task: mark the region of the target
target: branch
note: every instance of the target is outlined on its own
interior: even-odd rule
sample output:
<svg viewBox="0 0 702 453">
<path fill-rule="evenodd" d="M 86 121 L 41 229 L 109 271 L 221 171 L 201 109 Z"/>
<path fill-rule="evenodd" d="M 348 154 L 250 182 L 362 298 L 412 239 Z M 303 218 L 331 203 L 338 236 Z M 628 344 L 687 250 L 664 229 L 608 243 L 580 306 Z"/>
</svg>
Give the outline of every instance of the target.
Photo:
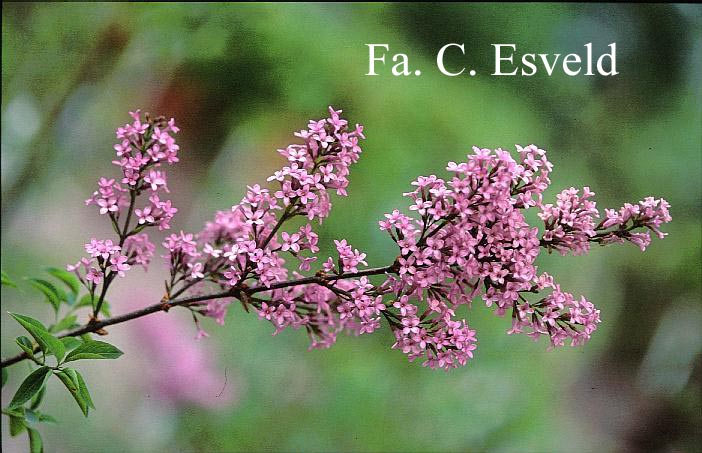
<svg viewBox="0 0 702 453">
<path fill-rule="evenodd" d="M 344 273 L 336 275 L 305 277 L 272 284 L 268 287 L 261 285 L 248 288 L 234 287 L 227 291 L 207 295 L 195 296 L 163 301 L 141 309 L 100 321 L 91 321 L 83 326 L 57 336 L 58 338 L 73 337 L 96 332 L 108 326 L 122 323 L 161 311 L 167 311 L 172 307 L 193 305 L 204 301 L 229 297 L 240 298 L 242 293 L 251 294 L 289 287 L 310 284 L 318 284 L 322 285 L 326 282 L 394 272 L 395 264 L 385 267 L 373 268 L 351 273 Z M 27 359 L 27 354 L 23 352 L 7 359 L 2 360 L 0 368 L 4 368 Z"/>
</svg>

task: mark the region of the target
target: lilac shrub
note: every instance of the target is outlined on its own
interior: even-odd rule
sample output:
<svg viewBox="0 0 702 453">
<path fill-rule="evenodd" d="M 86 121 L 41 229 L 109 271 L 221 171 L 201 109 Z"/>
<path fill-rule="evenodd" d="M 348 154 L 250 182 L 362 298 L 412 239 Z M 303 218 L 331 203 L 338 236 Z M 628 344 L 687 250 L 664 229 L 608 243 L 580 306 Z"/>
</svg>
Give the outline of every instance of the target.
<svg viewBox="0 0 702 453">
<path fill-rule="evenodd" d="M 663 239 L 662 225 L 671 221 L 668 202 L 650 197 L 638 203 L 600 212 L 589 187 L 563 189 L 552 204 L 543 200 L 553 166 L 542 148 L 517 145 L 515 152 L 474 147 L 464 162 L 448 162 L 446 176 L 421 176 L 411 183 L 407 210 L 395 209 L 378 222 L 379 229 L 397 245 L 397 256 L 383 267 L 368 267 L 369 256 L 344 239 L 334 240 L 335 256 L 320 257 L 319 237 L 314 228 L 330 215 L 334 195 L 347 197 L 351 168 L 362 155 L 363 125 L 352 125 L 330 106 L 328 118 L 310 121 L 306 128 L 294 134 L 298 142 L 277 151 L 286 162 L 262 184 L 248 186 L 245 196 L 229 210 L 219 211 L 197 234 L 181 231 L 168 235 L 162 243 L 169 277 L 165 283 L 165 296 L 156 304 L 110 319 L 105 298 L 111 283 L 137 265 L 147 269 L 156 251 L 147 231 L 169 229 L 177 210 L 166 197 L 169 192 L 164 164 L 177 164 L 179 148 L 173 136 L 179 131 L 174 120 L 131 112 L 132 122 L 117 129 L 116 161 L 120 177 L 100 177 L 97 189 L 86 202 L 112 223 L 115 238 L 92 238 L 85 246 L 86 256 L 65 271 L 54 269 L 49 272 L 68 287 L 67 293 L 46 280 L 31 280 L 55 307 L 57 323 L 48 327 L 29 317 L 11 314 L 33 336 L 16 339 L 23 352 L 2 362 L 4 377 L 8 366 L 28 358 L 39 366 L 22 384 L 6 412 L 10 417 L 13 435 L 26 429 L 35 443 L 38 435 L 28 420 L 37 420 L 37 398 L 50 374 L 61 379 L 86 415 L 93 404 L 81 375 L 65 364 L 71 360 L 120 357 L 121 351 L 105 342 L 93 340 L 89 334 L 106 334 L 103 328 L 178 306 L 190 309 L 199 338 L 208 336 L 199 323 L 206 316 L 222 325 L 233 300 L 274 326 L 274 335 L 288 328 L 306 330 L 312 348 L 330 348 L 340 333 L 371 334 L 387 325 L 396 338 L 391 347 L 428 367 L 449 370 L 466 364 L 477 347 L 476 333 L 460 313 L 478 299 L 499 316 L 511 315 L 508 334 L 523 333 L 536 340 L 546 336 L 550 348 L 587 343 L 600 321 L 600 312 L 587 298 L 564 291 L 550 274 L 538 271 L 536 261 L 541 252 L 586 255 L 592 246 L 630 242 L 645 251 L 653 234 Z M 90 307 L 87 324 L 78 324 L 76 312 L 82 307 Z M 529 225 L 524 213 L 534 209 L 543 225 Z M 55 365 L 46 364 L 46 357 L 55 356 Z M 3 285 L 12 283 L 3 272 Z M 64 302 L 68 311 L 59 317 Z M 87 294 L 79 298 L 81 284 Z"/>
</svg>

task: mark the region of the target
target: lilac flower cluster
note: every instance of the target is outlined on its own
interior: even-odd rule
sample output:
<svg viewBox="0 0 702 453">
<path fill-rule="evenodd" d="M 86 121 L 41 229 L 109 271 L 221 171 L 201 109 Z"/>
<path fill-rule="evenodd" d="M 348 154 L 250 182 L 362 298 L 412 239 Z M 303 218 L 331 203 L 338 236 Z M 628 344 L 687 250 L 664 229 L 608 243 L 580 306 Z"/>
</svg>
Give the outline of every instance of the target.
<svg viewBox="0 0 702 453">
<path fill-rule="evenodd" d="M 646 199 L 638 210 L 628 205 L 618 215 L 608 210 L 608 221 L 596 224 L 599 214 L 589 188 L 565 190 L 558 195 L 556 205 L 543 203 L 543 193 L 550 183 L 548 175 L 553 168 L 544 151 L 533 145 L 524 148 L 517 145 L 519 161 L 502 149 L 492 150 L 474 148 L 466 163 L 449 163 L 447 170 L 453 173 L 452 179 L 447 182 L 433 175 L 418 178 L 413 184 L 417 189 L 406 194 L 413 202 L 409 209 L 416 212 L 416 217 L 409 217 L 395 210 L 379 224 L 397 244 L 401 255 L 397 258 L 398 278 L 392 280 L 392 292 L 397 301 L 393 306 L 400 309 L 400 326 L 394 329 L 399 342 L 395 344 L 412 358 L 426 357 L 426 365 L 446 368 L 465 363 L 471 350 L 456 344 L 448 353 L 432 342 L 432 332 L 447 334 L 452 326 L 449 322 L 466 322 L 454 319 L 456 308 L 462 304 L 468 304 L 480 293 L 488 308 L 494 305 L 498 316 L 512 311 L 513 326 L 509 333 L 526 333 L 536 339 L 543 335 L 548 336 L 552 346 L 562 346 L 567 338 L 574 346 L 586 343 L 600 321 L 599 312 L 586 298 L 575 299 L 570 293 L 563 292 L 548 274 L 538 275 L 535 261 L 542 247 L 566 253 L 583 254 L 589 251 L 590 241 L 606 244 L 626 239 L 636 243 L 649 233 L 630 233 L 633 228 L 647 227 L 657 232 L 661 224 L 670 221 L 665 200 Z M 536 206 L 545 225 L 543 236 L 527 224 L 522 211 Z M 531 305 L 524 296 L 552 289 L 549 296 Z M 426 308 L 421 317 L 415 315 L 421 310 L 419 302 Z M 616 225 L 618 230 L 601 231 Z M 408 297 L 418 302 L 414 304 L 407 302 Z"/>
<path fill-rule="evenodd" d="M 644 226 L 660 234 L 659 226 L 670 220 L 666 201 L 649 199 L 636 206 L 627 205 L 618 212 L 606 210 L 606 219 L 598 223 L 599 214 L 590 188 L 565 190 L 558 195 L 556 204 L 543 204 L 543 194 L 550 184 L 549 175 L 553 167 L 544 150 L 535 146 L 517 147 L 517 160 L 508 151 L 475 148 L 464 163 L 448 163 L 449 178 L 445 180 L 434 175 L 418 177 L 412 184 L 413 190 L 405 194 L 411 201 L 409 216 L 396 209 L 378 224 L 398 246 L 399 254 L 390 267 L 367 269 L 366 255 L 343 240 L 335 241 L 337 256 L 321 261 L 321 269 L 312 277 L 303 277 L 317 260 L 318 238 L 309 223 L 294 231 L 280 231 L 286 221 L 298 215 L 322 221 L 331 209 L 329 190 L 345 196 L 350 165 L 358 160 L 362 126 L 352 130 L 332 107 L 329 118 L 309 123 L 308 129 L 294 134 L 305 142 L 278 151 L 289 163 L 267 180 L 277 185 L 276 189 L 249 186 L 245 198 L 228 212 L 221 212 L 197 235 L 172 235 L 166 243 L 174 282 L 203 294 L 201 282 L 209 281 L 231 291 L 247 310 L 252 306 L 260 318 L 272 322 L 277 333 L 288 327 L 307 330 L 313 348 L 330 347 L 342 330 L 364 335 L 378 330 L 384 318 L 397 338 L 393 347 L 433 368 L 451 369 L 466 364 L 476 347 L 475 332 L 455 313 L 478 296 L 500 316 L 512 312 L 513 323 L 509 333 L 524 333 L 536 339 L 547 335 L 552 346 L 561 346 L 569 339 L 572 345 L 585 344 L 600 321 L 598 310 L 588 301 L 561 290 L 548 274 L 538 274 L 535 262 L 542 248 L 576 254 L 588 253 L 591 242 L 606 244 L 627 240 L 641 245 L 649 233 L 631 231 Z M 206 302 L 200 313 L 223 322 L 230 301 L 215 299 Z M 545 224 L 543 234 L 527 223 L 523 212 L 534 207 Z M 286 253 L 299 262 L 293 272 L 286 267 Z M 550 294 L 535 302 L 529 302 L 527 297 L 542 291 Z M 382 275 L 383 279 L 374 285 L 369 276 Z"/>
<path fill-rule="evenodd" d="M 340 117 L 341 112 L 330 107 L 328 119 L 310 121 L 307 129 L 294 133 L 304 144 L 292 144 L 278 151 L 288 162 L 267 179 L 276 186 L 272 190 L 258 185 L 249 186 L 244 198 L 229 211 L 219 211 L 198 235 L 196 243 L 190 234 L 172 235 L 165 243 L 172 277 L 168 289 L 182 283 L 181 291 L 204 281 L 214 282 L 224 288 L 243 287 L 254 282 L 266 286 L 286 280 L 290 274 L 285 262 L 288 256 L 297 262 L 297 271 L 309 271 L 318 251 L 318 236 L 309 223 L 290 231 L 282 231 L 281 227 L 292 218 L 300 217 L 321 222 L 328 216 L 331 208 L 330 191 L 345 197 L 350 166 L 358 161 L 361 151 L 359 140 L 364 138 L 362 125 L 349 128 L 348 122 Z M 301 326 L 309 319 L 296 314 L 301 308 L 295 305 L 293 296 L 289 291 L 275 294 L 280 301 L 273 306 L 258 300 L 250 301 L 264 317 L 274 322 L 278 327 L 290 325 Z M 214 300 L 209 302 L 203 313 L 216 318 L 222 324 L 228 303 Z M 358 263 L 364 262 L 360 256 Z"/>
<path fill-rule="evenodd" d="M 120 169 L 122 176 L 119 180 L 102 177 L 98 180 L 98 188 L 87 201 L 85 205 L 97 205 L 100 215 L 108 215 L 119 241 L 93 239 L 84 246 L 89 258 L 83 258 L 76 264 L 67 266 L 68 270 L 74 272 L 89 291 L 94 301 L 94 308 L 98 308 L 111 281 L 117 276 L 122 277 L 134 264 L 147 268 L 156 248 L 146 233 L 141 233 L 145 228 L 155 226 L 160 230 L 169 229 L 171 220 L 177 211 L 170 200 L 161 200 L 160 195 L 169 192 L 165 172 L 160 169 L 163 163 L 172 164 L 178 162 L 178 145 L 173 137 L 179 130 L 173 119 L 167 120 L 162 117 L 152 118 L 148 113 L 143 121 L 138 110 L 129 114 L 134 121 L 117 129 L 116 134 L 119 143 L 113 145 L 118 159 L 112 162 Z M 147 195 L 148 202 L 145 206 L 137 207 L 140 195 Z M 97 296 L 97 286 L 103 284 L 101 295 Z"/>
<path fill-rule="evenodd" d="M 671 220 L 667 201 L 653 198 L 615 210 L 607 209 L 602 219 L 589 187 L 567 189 L 557 195 L 555 204 L 543 203 L 553 165 L 538 146 L 516 147 L 516 153 L 475 147 L 464 162 L 448 162 L 448 177 L 420 176 L 411 184 L 409 213 L 393 210 L 378 225 L 396 244 L 399 252 L 393 262 L 385 267 L 368 268 L 367 255 L 342 239 L 334 241 L 336 256 L 319 259 L 319 238 L 310 222 L 321 222 L 331 213 L 331 193 L 346 197 L 350 167 L 360 159 L 363 126 L 352 127 L 330 106 L 328 118 L 310 121 L 307 128 L 294 134 L 303 142 L 278 150 L 287 163 L 267 179 L 271 186 L 249 185 L 243 199 L 228 211 L 221 211 L 198 233 L 170 234 L 163 243 L 170 272 L 163 307 L 186 292 L 200 297 L 188 304 L 198 328 L 197 338 L 208 336 L 200 327 L 199 316 L 213 317 L 222 325 L 231 302 L 237 299 L 245 309 L 274 324 L 276 334 L 287 328 L 306 329 L 313 349 L 333 346 L 339 333 L 370 334 L 379 329 L 385 320 L 396 338 L 392 348 L 402 350 L 411 362 L 420 358 L 424 366 L 448 370 L 467 364 L 477 346 L 476 333 L 459 313 L 478 297 L 500 317 L 511 312 L 512 324 L 509 334 L 523 333 L 535 339 L 547 336 L 551 347 L 586 344 L 600 321 L 600 313 L 590 301 L 562 290 L 549 274 L 539 273 L 535 262 L 542 249 L 578 255 L 589 253 L 591 242 L 603 245 L 628 241 L 644 250 L 651 241 L 650 230 L 663 239 L 660 227 Z M 96 204 L 112 221 L 120 243 L 93 240 L 85 248 L 91 257 L 70 268 L 81 267 L 92 295 L 97 285 L 122 275 L 133 264 L 147 265 L 155 249 L 141 229 L 151 225 L 166 229 L 176 209 L 158 196 L 167 190 L 165 173 L 158 169 L 162 162 L 177 162 L 177 147 L 170 134 L 178 131 L 172 121 L 148 119 L 142 124 L 137 111 L 133 123 L 117 130 L 121 143 L 116 146 L 123 177 L 119 183 L 103 178 L 88 204 Z M 542 231 L 528 223 L 523 213 L 534 208 L 544 224 Z M 149 205 L 137 208 L 134 200 L 143 192 L 149 193 Z M 302 226 L 291 227 L 288 222 L 296 218 L 305 219 Z M 137 217 L 134 227 L 129 226 L 132 213 Z M 126 206 L 126 221 L 119 225 Z M 213 294 L 212 287 L 224 291 Z"/>
<path fill-rule="evenodd" d="M 572 187 L 557 194 L 557 205 L 547 204 L 540 206 L 539 216 L 544 222 L 546 228 L 542 238 L 547 248 L 558 250 L 563 256 L 570 252 L 576 255 L 586 254 L 590 248 L 590 241 L 596 234 L 595 230 L 596 226 L 595 218 L 599 216 L 595 201 L 590 200 L 594 195 L 588 187 L 584 187 L 582 195 L 579 195 L 579 190 Z"/>
<path fill-rule="evenodd" d="M 563 346 L 566 340 L 570 338 L 572 346 L 582 345 L 589 340 L 592 333 L 600 322 L 600 311 L 595 308 L 593 304 L 581 296 L 579 300 L 569 293 L 562 291 L 559 285 L 555 284 L 552 277 L 544 272 L 537 280 L 531 292 L 538 292 L 548 288 L 552 289 L 552 293 L 535 303 L 531 304 L 522 298 L 522 303 L 514 303 L 512 313 L 512 327 L 507 334 L 524 333 L 537 340 L 543 335 L 549 336 L 552 346 Z"/>
<path fill-rule="evenodd" d="M 517 163 L 507 151 L 475 148 L 466 161 L 459 164 L 450 161 L 447 169 L 453 176 L 447 181 L 433 175 L 419 178 L 412 183 L 416 190 L 404 194 L 414 202 L 409 209 L 416 212 L 416 217 L 410 217 L 395 210 L 379 223 L 381 230 L 386 231 L 399 247 L 398 278 L 393 280 L 390 289 L 397 301 L 394 306 L 401 309 L 399 320 L 404 329 L 395 329 L 399 347 L 413 359 L 423 357 L 427 366 L 447 368 L 465 364 L 475 346 L 474 332 L 467 329 L 465 320 L 455 319 L 455 312 L 458 305 L 468 304 L 480 292 L 488 306 L 496 305 L 498 313 L 502 314 L 515 304 L 521 291 L 529 291 L 536 274 L 535 259 L 539 252 L 538 229 L 529 227 L 521 211 L 540 202 L 543 190 L 547 187 L 551 165 L 542 149 L 532 146 L 518 149 L 522 160 Z M 420 305 L 427 307 L 419 317 Z"/>
<path fill-rule="evenodd" d="M 643 252 L 651 242 L 650 231 L 654 232 L 661 240 L 668 234 L 660 231 L 660 226 L 673 220 L 669 212 L 670 205 L 663 199 L 655 199 L 649 196 L 636 205 L 626 204 L 617 211 L 612 209 L 605 209 L 605 219 L 598 225 L 598 230 L 603 230 L 597 236 L 597 241 L 603 244 L 618 243 L 628 241 L 638 246 Z M 631 233 L 636 228 L 644 228 L 647 230 Z"/>
<path fill-rule="evenodd" d="M 669 211 L 669 205 L 665 200 L 649 197 L 635 205 L 627 203 L 619 210 L 605 209 L 605 217 L 599 222 L 600 215 L 595 202 L 589 199 L 595 194 L 585 187 L 581 196 L 576 188 L 571 188 L 563 191 L 558 195 L 556 207 L 550 204 L 541 206 L 539 217 L 545 222 L 545 231 L 541 243 L 549 250 L 556 249 L 563 255 L 570 253 L 577 255 L 588 253 L 591 241 L 603 245 L 628 241 L 638 246 L 643 252 L 651 242 L 650 230 L 662 239 L 667 235 L 660 231 L 660 226 L 672 220 Z M 632 232 L 632 230 L 644 228 L 643 231 Z"/>
</svg>

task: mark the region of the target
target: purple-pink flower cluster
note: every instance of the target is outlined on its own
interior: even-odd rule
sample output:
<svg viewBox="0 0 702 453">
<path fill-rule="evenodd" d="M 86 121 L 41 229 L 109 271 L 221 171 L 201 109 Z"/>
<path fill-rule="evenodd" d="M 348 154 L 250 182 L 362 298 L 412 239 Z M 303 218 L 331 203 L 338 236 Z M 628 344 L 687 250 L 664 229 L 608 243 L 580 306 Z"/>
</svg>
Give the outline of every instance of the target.
<svg viewBox="0 0 702 453">
<path fill-rule="evenodd" d="M 318 251 L 318 237 L 309 223 L 291 231 L 281 231 L 282 224 L 295 217 L 303 217 L 321 222 L 331 210 L 330 191 L 345 196 L 350 166 L 357 161 L 361 152 L 358 140 L 364 138 L 361 125 L 349 130 L 347 121 L 338 116 L 341 112 L 330 108 L 330 118 L 310 122 L 308 128 L 294 134 L 303 140 L 304 144 L 292 144 L 278 152 L 287 159 L 287 164 L 267 179 L 276 187 L 270 189 L 257 185 L 249 186 L 244 198 L 228 212 L 218 212 L 213 222 L 208 223 L 203 231 L 197 235 L 199 246 L 184 254 L 177 241 L 167 243 L 171 270 L 176 282 L 184 269 L 196 269 L 197 273 L 186 276 L 186 280 L 209 279 L 227 286 L 235 286 L 252 279 L 266 286 L 285 280 L 289 274 L 286 264 L 286 255 L 297 261 L 297 270 L 309 271 Z"/>
<path fill-rule="evenodd" d="M 119 142 L 113 146 L 118 159 L 112 162 L 121 170 L 121 178 L 101 177 L 98 181 L 98 188 L 87 201 L 85 205 L 96 205 L 101 215 L 107 215 L 118 238 L 115 243 L 109 239 L 104 240 L 92 239 L 85 247 L 89 258 L 82 258 L 76 265 L 68 265 L 67 269 L 74 272 L 89 291 L 98 306 L 97 286 L 103 283 L 102 299 L 107 287 L 116 276 L 123 277 L 133 264 L 147 268 L 156 248 L 146 233 L 141 233 L 145 228 L 155 226 L 160 230 L 169 229 L 171 220 L 177 211 L 170 200 L 161 200 L 162 193 L 168 193 L 166 172 L 161 169 L 163 163 L 177 163 L 179 146 L 173 137 L 179 130 L 173 119 L 167 120 L 163 117 L 152 118 L 148 113 L 143 121 L 139 110 L 130 113 L 133 121 L 117 129 L 116 135 Z M 141 195 L 146 195 L 146 205 L 139 205 Z"/>
<path fill-rule="evenodd" d="M 396 210 L 386 216 L 379 226 L 397 243 L 400 254 L 397 259 L 398 277 L 391 280 L 390 289 L 397 302 L 393 305 L 401 310 L 399 319 L 402 329 L 396 327 L 397 345 L 412 359 L 423 357 L 427 366 L 449 368 L 465 364 L 475 348 L 474 332 L 468 329 L 465 320 L 456 318 L 455 312 L 458 306 L 468 304 L 480 293 L 488 306 L 495 305 L 499 315 L 516 304 L 520 291 L 529 291 L 536 274 L 535 259 L 539 252 L 538 229 L 527 224 L 521 211 L 541 202 L 542 192 L 549 184 L 548 175 L 552 167 L 543 150 L 533 146 L 519 149 L 520 161 L 515 161 L 507 151 L 475 148 L 465 163 L 449 162 L 447 169 L 452 175 L 447 181 L 436 176 L 420 177 L 411 184 L 416 188 L 404 195 L 412 200 L 409 210 L 417 212 L 413 218 Z"/>
<path fill-rule="evenodd" d="M 590 200 L 594 194 L 585 186 L 581 196 L 576 188 L 565 189 L 557 196 L 557 205 L 546 204 L 540 207 L 539 217 L 544 221 L 545 227 L 542 243 L 546 248 L 558 250 L 563 256 L 570 252 L 576 255 L 588 253 L 591 241 L 604 245 L 628 241 L 638 246 L 643 252 L 651 242 L 651 230 L 662 240 L 667 234 L 660 231 L 660 226 L 672 220 L 666 200 L 649 197 L 635 205 L 627 203 L 618 210 L 605 208 L 605 216 L 600 222 L 596 221 L 601 217 L 595 202 Z M 631 231 L 642 228 L 643 230 Z"/>
<path fill-rule="evenodd" d="M 412 358 L 424 357 L 428 366 L 449 367 L 464 363 L 471 350 L 457 346 L 447 354 L 430 341 L 432 332 L 448 332 L 452 322 L 466 322 L 455 318 L 456 307 L 471 302 L 479 293 L 488 307 L 494 306 L 498 316 L 512 311 L 513 326 L 509 333 L 525 332 L 534 338 L 547 334 L 552 346 L 562 346 L 567 338 L 575 346 L 586 342 L 600 321 L 599 312 L 586 298 L 575 299 L 570 293 L 563 292 L 548 274 L 538 275 L 535 261 L 543 247 L 576 254 L 588 253 L 590 242 L 606 244 L 626 239 L 636 243 L 640 234 L 648 238 L 648 233 L 630 233 L 631 228 L 647 227 L 657 232 L 661 224 L 670 221 L 665 200 L 647 199 L 637 211 L 629 205 L 618 216 L 608 210 L 608 222 L 596 223 L 599 214 L 589 188 L 565 190 L 558 195 L 556 205 L 543 203 L 543 193 L 550 183 L 549 176 L 552 166 L 543 150 L 533 145 L 526 147 L 517 146 L 518 160 L 502 149 L 492 150 L 475 148 L 465 163 L 449 163 L 447 170 L 454 175 L 448 182 L 434 176 L 420 177 L 414 182 L 415 190 L 406 194 L 412 201 L 409 210 L 417 212 L 413 218 L 394 210 L 379 225 L 397 243 L 400 254 L 396 260 L 398 277 L 389 279 L 401 323 L 393 330 L 400 341 L 395 344 Z M 536 206 L 545 225 L 543 236 L 526 222 L 523 211 Z M 531 304 L 525 296 L 550 289 L 552 294 Z M 603 231 L 617 224 L 618 230 Z"/>
<path fill-rule="evenodd" d="M 643 251 L 650 245 L 651 239 L 650 231 L 654 232 L 661 240 L 668 234 L 660 231 L 661 225 L 672 220 L 669 211 L 670 205 L 663 199 L 656 199 L 648 197 L 634 205 L 627 203 L 619 210 L 605 209 L 605 218 L 597 228 L 603 231 L 598 234 L 598 242 L 603 244 L 618 243 L 628 241 L 638 246 Z M 638 228 L 646 228 L 642 231 L 633 232 L 631 231 Z"/>
<path fill-rule="evenodd" d="M 233 299 L 275 326 L 275 334 L 287 328 L 306 329 L 313 349 L 333 346 L 339 333 L 350 332 L 359 335 L 373 333 L 386 322 L 396 338 L 392 347 L 431 368 L 450 369 L 467 364 L 477 346 L 476 333 L 460 313 L 478 297 L 500 317 L 511 312 L 512 324 L 509 334 L 524 333 L 535 339 L 547 336 L 552 347 L 587 343 L 600 321 L 600 313 L 590 301 L 562 290 L 549 274 L 539 273 L 535 262 L 542 249 L 577 255 L 589 253 L 591 243 L 608 244 L 629 241 L 645 249 L 651 241 L 650 230 L 663 239 L 660 227 L 671 220 L 667 201 L 653 198 L 600 215 L 590 189 L 568 188 L 557 195 L 555 204 L 543 203 L 553 165 L 538 146 L 516 147 L 516 153 L 475 147 L 464 162 L 448 162 L 448 177 L 420 176 L 412 184 L 408 213 L 395 209 L 378 224 L 397 246 L 397 257 L 386 267 L 368 268 L 367 254 L 342 239 L 335 240 L 335 256 L 319 259 L 319 240 L 311 221 L 321 222 L 330 214 L 332 193 L 346 197 L 351 166 L 359 160 L 363 126 L 352 127 L 330 106 L 328 118 L 310 121 L 307 128 L 294 134 L 302 141 L 278 151 L 287 162 L 268 179 L 270 186 L 251 185 L 240 203 L 217 213 L 201 232 L 170 234 L 163 243 L 170 272 L 165 302 L 186 293 L 201 296 L 189 306 L 198 328 L 197 338 L 206 336 L 197 316 L 210 316 L 222 324 Z M 97 205 L 101 214 L 109 215 L 120 242 L 94 240 L 85 247 L 90 257 L 79 262 L 91 293 L 99 283 L 122 275 L 133 264 L 147 265 L 155 249 L 141 229 L 151 225 L 166 229 L 176 209 L 158 196 L 168 191 L 165 173 L 159 169 L 161 162 L 175 163 L 178 147 L 170 135 L 178 131 L 171 119 L 141 120 L 137 111 L 133 123 L 117 130 L 121 142 L 115 146 L 123 176 L 119 182 L 101 178 L 98 189 L 88 203 Z M 543 229 L 528 224 L 524 213 L 532 207 L 543 222 Z M 149 194 L 149 204 L 139 207 L 134 202 L 143 191 Z M 296 218 L 305 219 L 302 226 L 291 227 L 288 222 Z M 225 291 L 212 294 L 212 287 Z M 129 226 L 133 212 L 135 226 Z"/>
<path fill-rule="evenodd" d="M 582 345 L 589 340 L 592 333 L 600 322 L 600 311 L 596 309 L 594 305 L 583 297 L 576 299 L 572 294 L 562 291 L 559 285 L 555 284 L 552 277 L 548 274 L 544 273 L 537 279 L 531 292 L 537 293 L 546 289 L 551 289 L 552 293 L 532 304 L 521 298 L 520 302 L 514 304 L 512 312 L 512 327 L 507 334 L 525 333 L 537 341 L 543 334 L 549 337 L 552 346 L 563 346 L 569 338 L 572 346 Z"/>
<path fill-rule="evenodd" d="M 203 280 L 231 289 L 247 311 L 252 305 L 260 318 L 272 322 L 277 333 L 288 327 L 306 329 L 314 347 L 330 347 L 342 330 L 364 335 L 378 330 L 385 319 L 397 339 L 393 347 L 433 368 L 449 369 L 466 364 L 476 347 L 475 333 L 457 313 L 458 306 L 469 305 L 477 295 L 500 316 L 510 312 L 514 321 L 509 333 L 525 333 L 534 338 L 547 335 L 552 346 L 562 346 L 569 338 L 573 346 L 585 343 L 600 322 L 599 311 L 588 301 L 561 290 L 548 274 L 538 274 L 535 262 L 542 248 L 577 254 L 587 253 L 592 242 L 605 244 L 627 240 L 640 244 L 649 233 L 631 231 L 642 226 L 660 234 L 660 224 L 670 221 L 665 200 L 648 199 L 637 206 L 627 205 L 618 212 L 607 210 L 606 219 L 598 223 L 599 214 L 590 188 L 565 190 L 557 195 L 556 205 L 543 203 L 543 194 L 550 184 L 549 175 L 553 167 L 544 150 L 535 146 L 517 147 L 517 159 L 505 150 L 474 148 L 465 162 L 448 164 L 449 179 L 423 175 L 412 182 L 413 190 L 405 194 L 411 201 L 408 215 L 394 209 L 378 224 L 398 246 L 398 257 L 387 268 L 367 269 L 366 255 L 343 240 L 335 240 L 336 256 L 323 261 L 314 277 L 303 277 L 317 260 L 318 238 L 309 223 L 297 230 L 283 231 L 285 222 L 298 215 L 321 221 L 331 209 L 329 190 L 345 196 L 350 165 L 358 160 L 362 126 L 350 130 L 338 111 L 330 108 L 330 118 L 309 123 L 308 129 L 294 134 L 305 142 L 279 151 L 289 162 L 267 180 L 277 187 L 249 186 L 245 198 L 228 212 L 219 212 L 198 236 L 174 235 L 166 242 L 173 278 L 202 293 Z M 207 302 L 201 313 L 223 322 L 229 303 L 216 299 Z M 535 207 L 544 223 L 543 233 L 526 222 L 524 211 Z M 542 291 L 550 294 L 533 303 L 526 298 Z M 294 270 L 288 270 L 286 254 L 298 262 Z M 382 275 L 384 279 L 374 284 L 370 275 Z"/>
</svg>

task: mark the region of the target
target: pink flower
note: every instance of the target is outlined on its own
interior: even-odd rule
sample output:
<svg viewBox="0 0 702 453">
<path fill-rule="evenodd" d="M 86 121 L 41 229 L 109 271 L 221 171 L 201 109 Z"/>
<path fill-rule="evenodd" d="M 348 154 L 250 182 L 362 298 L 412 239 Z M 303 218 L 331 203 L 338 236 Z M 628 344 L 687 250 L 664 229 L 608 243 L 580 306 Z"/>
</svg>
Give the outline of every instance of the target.
<svg viewBox="0 0 702 453">
<path fill-rule="evenodd" d="M 113 272 L 117 272 L 119 277 L 125 277 L 125 271 L 129 270 L 130 268 L 129 264 L 127 264 L 128 258 L 123 255 L 118 255 L 116 254 L 111 257 L 110 261 L 111 265 L 110 268 Z"/>
<path fill-rule="evenodd" d="M 163 188 L 167 193 L 168 191 L 166 177 L 165 172 L 154 170 L 150 170 L 144 178 L 144 182 L 150 185 L 150 189 L 153 191 L 157 191 L 159 188 Z"/>
<path fill-rule="evenodd" d="M 129 265 L 136 264 L 143 266 L 144 270 L 147 269 L 155 250 L 155 245 L 151 243 L 147 234 L 145 232 L 128 237 L 124 242 L 125 255 L 129 257 Z"/>
<path fill-rule="evenodd" d="M 94 237 L 89 243 L 85 244 L 85 249 L 88 254 L 95 258 L 107 259 L 114 253 L 119 252 L 121 248 L 110 240 L 96 240 Z"/>
<path fill-rule="evenodd" d="M 352 249 L 352 247 L 347 244 L 346 240 L 340 240 L 342 241 L 334 240 L 338 252 L 342 270 L 345 272 L 358 272 L 357 266 L 360 264 L 367 266 L 367 262 L 365 260 L 366 254 L 360 252 L 356 249 Z"/>
<path fill-rule="evenodd" d="M 187 265 L 190 271 L 190 278 L 195 279 L 200 279 L 204 278 L 204 275 L 202 271 L 203 271 L 204 267 L 203 263 L 197 262 L 195 263 L 187 263 Z"/>
<path fill-rule="evenodd" d="M 156 222 L 155 218 L 152 214 L 152 206 L 147 206 L 142 209 L 135 209 L 135 213 L 138 219 L 138 224 L 152 224 Z"/>
<path fill-rule="evenodd" d="M 100 198 L 95 201 L 100 208 L 100 214 L 106 214 L 109 212 L 117 212 L 119 208 L 118 209 L 117 202 L 117 198 L 113 197 L 106 198 Z"/>
<path fill-rule="evenodd" d="M 99 285 L 102 281 L 104 276 L 102 272 L 95 268 L 91 267 L 88 271 L 85 277 L 86 280 L 93 283 L 95 285 Z"/>
<path fill-rule="evenodd" d="M 294 253 L 299 253 L 301 248 L 299 243 L 300 239 L 300 235 L 295 233 L 291 235 L 286 232 L 284 232 L 281 234 L 283 242 L 281 248 L 282 251 L 290 251 Z"/>
</svg>

